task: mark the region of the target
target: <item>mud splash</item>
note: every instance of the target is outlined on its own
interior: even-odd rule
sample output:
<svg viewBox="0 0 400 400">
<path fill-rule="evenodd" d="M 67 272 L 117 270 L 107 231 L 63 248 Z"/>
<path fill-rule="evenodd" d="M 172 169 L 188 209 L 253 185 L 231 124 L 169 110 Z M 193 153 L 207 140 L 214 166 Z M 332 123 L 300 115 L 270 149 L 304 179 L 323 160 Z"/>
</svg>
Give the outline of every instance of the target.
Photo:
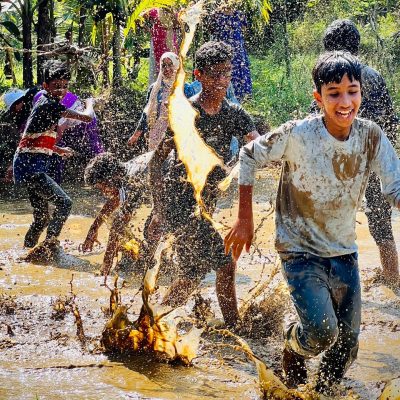
<svg viewBox="0 0 400 400">
<path fill-rule="evenodd" d="M 160 269 L 162 252 L 170 246 L 171 240 L 164 240 L 158 246 L 155 253 L 156 264 L 147 270 L 144 278 L 142 294 L 143 305 L 136 323 L 131 323 L 127 316 L 127 307 L 121 304 L 116 278 L 114 288 L 111 292 L 110 309 L 113 315 L 107 323 L 102 335 L 101 342 L 106 351 L 125 353 L 134 352 L 153 353 L 160 359 L 167 361 L 177 361 L 185 365 L 190 365 L 192 361 L 197 355 L 201 335 L 203 330 L 194 326 L 184 335 L 178 334 L 178 319 L 168 319 L 168 315 L 175 311 L 170 307 L 163 307 L 151 302 L 150 296 L 155 293 L 157 279 Z"/>
</svg>

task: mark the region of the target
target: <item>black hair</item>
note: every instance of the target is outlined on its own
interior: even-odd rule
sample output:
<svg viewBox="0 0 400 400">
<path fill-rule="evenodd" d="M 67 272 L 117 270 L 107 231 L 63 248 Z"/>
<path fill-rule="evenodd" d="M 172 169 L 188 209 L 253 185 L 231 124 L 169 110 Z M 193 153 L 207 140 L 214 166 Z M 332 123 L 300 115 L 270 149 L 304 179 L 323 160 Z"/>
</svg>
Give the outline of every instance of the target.
<svg viewBox="0 0 400 400">
<path fill-rule="evenodd" d="M 87 185 L 93 186 L 100 183 L 114 184 L 126 175 L 126 171 L 125 167 L 112 153 L 106 152 L 95 156 L 88 164 L 85 169 L 84 176 L 85 181 Z"/>
<path fill-rule="evenodd" d="M 329 25 L 325 32 L 323 40 L 324 47 L 326 51 L 347 51 L 352 54 L 357 55 L 359 50 L 360 40 L 360 34 L 355 24 L 351 20 L 345 19 L 343 20 L 336 20 Z"/>
<path fill-rule="evenodd" d="M 321 55 L 313 69 L 312 74 L 313 79 L 316 90 L 321 94 L 321 88 L 323 84 L 334 82 L 339 84 L 346 73 L 350 81 L 359 81 L 361 87 L 361 64 L 357 57 L 348 52 L 338 51 L 326 52 Z"/>
<path fill-rule="evenodd" d="M 263 114 L 259 113 L 252 113 L 251 115 L 254 125 L 256 129 L 260 135 L 263 135 L 269 132 L 271 129 L 270 125 Z"/>
<path fill-rule="evenodd" d="M 69 80 L 71 79 L 70 71 L 66 63 L 62 62 L 58 60 L 49 60 L 44 63 L 44 75 L 43 81 L 48 84 L 49 83 L 54 80 L 58 79 L 62 79 Z"/>
<path fill-rule="evenodd" d="M 210 41 L 203 44 L 196 52 L 196 68 L 201 71 L 208 67 L 212 66 L 216 64 L 223 63 L 228 61 L 232 61 L 233 57 L 233 52 L 232 47 L 224 42 L 220 41 Z"/>
</svg>

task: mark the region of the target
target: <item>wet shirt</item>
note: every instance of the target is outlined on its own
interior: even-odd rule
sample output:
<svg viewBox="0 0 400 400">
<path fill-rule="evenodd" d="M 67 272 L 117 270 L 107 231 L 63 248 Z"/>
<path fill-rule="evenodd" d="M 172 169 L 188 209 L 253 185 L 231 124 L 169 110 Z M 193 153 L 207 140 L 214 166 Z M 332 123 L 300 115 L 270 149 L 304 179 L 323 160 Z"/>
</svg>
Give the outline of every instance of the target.
<svg viewBox="0 0 400 400">
<path fill-rule="evenodd" d="M 381 179 L 383 193 L 393 206 L 400 207 L 400 162 L 394 148 L 377 124 L 371 121 L 356 118 L 352 126 L 349 138 L 345 141 L 336 140 L 326 129 L 321 116 L 317 116 L 298 121 L 290 122 L 246 145 L 241 151 L 239 185 L 253 185 L 256 167 L 264 166 L 271 161 L 283 160 L 283 164 L 276 204 L 276 249 L 280 252 L 306 252 L 323 257 L 332 257 L 357 252 L 355 229 L 356 214 L 363 197 L 370 172 L 374 170 Z"/>
<path fill-rule="evenodd" d="M 33 107 L 25 127 L 22 138 L 19 144 L 17 151 L 19 153 L 39 153 L 51 155 L 55 144 L 57 135 L 56 130 L 57 124 L 63 113 L 67 108 L 59 103 L 56 99 L 53 99 L 44 94 L 38 100 Z"/>
<path fill-rule="evenodd" d="M 196 126 L 205 143 L 212 147 L 223 160 L 225 164 L 231 159 L 230 144 L 233 136 L 237 136 L 241 147 L 243 144 L 245 135 L 255 130 L 253 122 L 250 116 L 244 109 L 237 105 L 232 104 L 224 99 L 220 112 L 214 115 L 207 114 L 197 102 L 195 97 L 191 99 L 193 107 L 198 110 L 199 114 L 196 121 Z M 165 193 L 166 208 L 172 220 L 176 222 L 180 220 L 184 222 L 193 211 L 196 204 L 192 185 L 186 182 L 186 169 L 175 153 L 175 157 L 171 158 L 167 161 L 168 165 L 165 177 Z M 217 183 L 225 177 L 225 173 L 222 169 L 217 167 L 210 174 L 207 180 L 207 184 L 202 194 L 207 209 L 212 212 L 216 202 L 218 192 L 216 188 Z"/>
<path fill-rule="evenodd" d="M 148 194 L 148 181 L 147 176 L 149 163 L 153 155 L 153 152 L 147 152 L 131 160 L 124 163 L 127 178 L 125 183 L 119 190 L 120 204 L 123 204 L 124 211 L 132 212 Z"/>
</svg>

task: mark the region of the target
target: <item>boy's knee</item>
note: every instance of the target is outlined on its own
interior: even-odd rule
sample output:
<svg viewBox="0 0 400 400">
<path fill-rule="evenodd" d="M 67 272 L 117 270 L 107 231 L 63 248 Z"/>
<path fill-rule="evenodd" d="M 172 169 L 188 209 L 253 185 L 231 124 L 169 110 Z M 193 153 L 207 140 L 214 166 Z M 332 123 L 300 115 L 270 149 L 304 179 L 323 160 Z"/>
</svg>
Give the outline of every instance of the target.
<svg viewBox="0 0 400 400">
<path fill-rule="evenodd" d="M 317 355 L 331 347 L 336 341 L 338 337 L 339 333 L 339 329 L 335 320 L 325 321 L 317 326 L 309 333 L 307 342 L 309 343 L 310 347 L 316 353 L 313 355 Z"/>
<path fill-rule="evenodd" d="M 321 323 L 311 325 L 300 330 L 297 335 L 297 340 L 302 351 L 296 350 L 301 354 L 312 357 L 317 355 L 330 348 L 337 340 L 339 333 L 339 329 L 337 325 L 337 321 L 334 319 L 330 320 L 326 319 L 321 321 Z"/>
<path fill-rule="evenodd" d="M 65 196 L 58 198 L 55 203 L 58 208 L 62 209 L 64 213 L 69 214 L 72 208 L 72 201 L 69 196 Z"/>
</svg>

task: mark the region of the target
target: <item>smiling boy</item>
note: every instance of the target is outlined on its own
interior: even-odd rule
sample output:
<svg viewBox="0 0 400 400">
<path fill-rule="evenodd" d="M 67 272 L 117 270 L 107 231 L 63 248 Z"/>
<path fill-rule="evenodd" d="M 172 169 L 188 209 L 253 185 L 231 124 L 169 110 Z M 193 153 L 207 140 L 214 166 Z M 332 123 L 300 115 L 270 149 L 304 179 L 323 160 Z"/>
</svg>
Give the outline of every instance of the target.
<svg viewBox="0 0 400 400">
<path fill-rule="evenodd" d="M 225 240 L 226 251 L 232 248 L 234 259 L 239 257 L 244 246 L 248 252 L 253 236 L 252 191 L 255 169 L 271 161 L 284 160 L 276 204 L 276 238 L 275 245 L 282 262 L 283 273 L 288 283 L 290 294 L 298 314 L 300 321 L 290 325 L 285 334 L 285 346 L 283 354 L 283 368 L 288 386 L 296 386 L 307 382 L 306 359 L 324 353 L 318 373 L 316 391 L 330 395 L 332 385 L 341 381 L 347 369 L 357 356 L 361 313 L 361 297 L 355 229 L 356 214 L 363 197 L 370 173 L 374 171 L 381 179 L 384 193 L 389 201 L 398 208 L 400 204 L 400 162 L 391 144 L 380 128 L 372 121 L 356 118 L 361 102 L 361 65 L 356 57 L 347 52 L 331 52 L 322 55 L 313 70 L 313 78 L 315 86 L 314 96 L 324 115 L 287 123 L 276 130 L 257 139 L 243 148 L 240 155 L 240 197 L 238 218 Z"/>
</svg>

